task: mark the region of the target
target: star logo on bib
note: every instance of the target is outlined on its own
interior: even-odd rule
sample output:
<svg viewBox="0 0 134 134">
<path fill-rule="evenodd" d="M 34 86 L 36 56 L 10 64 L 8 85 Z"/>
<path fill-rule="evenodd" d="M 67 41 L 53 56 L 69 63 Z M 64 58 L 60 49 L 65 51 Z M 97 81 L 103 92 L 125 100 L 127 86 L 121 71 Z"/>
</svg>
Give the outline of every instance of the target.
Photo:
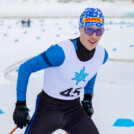
<svg viewBox="0 0 134 134">
<path fill-rule="evenodd" d="M 85 79 L 89 74 L 88 73 L 84 73 L 85 69 L 85 67 L 82 68 L 84 69 L 81 69 L 80 73 L 76 72 L 75 73 L 75 78 L 73 78 L 71 79 L 76 81 L 76 85 L 78 85 L 78 83 L 82 81 L 87 81 Z"/>
</svg>

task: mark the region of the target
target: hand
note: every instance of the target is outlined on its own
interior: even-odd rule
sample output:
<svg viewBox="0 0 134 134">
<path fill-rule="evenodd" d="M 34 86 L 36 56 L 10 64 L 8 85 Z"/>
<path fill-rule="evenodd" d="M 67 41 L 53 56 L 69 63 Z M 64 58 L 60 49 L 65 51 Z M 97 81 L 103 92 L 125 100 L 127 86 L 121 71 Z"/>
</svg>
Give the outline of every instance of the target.
<svg viewBox="0 0 134 134">
<path fill-rule="evenodd" d="M 94 114 L 94 109 L 93 109 L 91 101 L 87 100 L 83 100 L 82 102 L 82 106 L 83 108 L 89 116 L 91 119 L 93 112 Z"/>
<path fill-rule="evenodd" d="M 28 114 L 29 109 L 24 105 L 21 105 L 16 103 L 16 107 L 13 114 L 13 118 L 14 122 L 17 126 L 18 127 L 22 129 L 24 127 L 29 123 L 30 119 L 29 112 Z"/>
<path fill-rule="evenodd" d="M 89 94 L 84 94 L 84 97 L 82 102 L 82 106 L 83 108 L 89 116 L 91 119 L 92 115 L 93 113 L 94 115 L 94 110 L 92 106 L 92 103 L 93 93 Z"/>
</svg>

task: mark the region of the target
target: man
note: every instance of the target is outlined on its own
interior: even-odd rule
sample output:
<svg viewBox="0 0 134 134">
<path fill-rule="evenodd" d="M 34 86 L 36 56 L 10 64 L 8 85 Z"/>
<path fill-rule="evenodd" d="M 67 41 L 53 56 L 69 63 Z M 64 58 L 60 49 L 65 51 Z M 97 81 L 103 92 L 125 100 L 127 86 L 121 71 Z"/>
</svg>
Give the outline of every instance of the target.
<svg viewBox="0 0 134 134">
<path fill-rule="evenodd" d="M 80 33 L 80 37 L 72 40 L 66 40 L 59 43 L 50 47 L 48 50 L 22 64 L 19 69 L 17 84 L 17 100 L 16 107 L 14 112 L 13 117 L 15 123 L 18 127 L 23 128 L 28 122 L 27 116 L 29 118 L 28 109 L 26 106 L 26 91 L 29 77 L 31 73 L 38 71 L 45 68 L 43 91 L 37 96 L 36 107 L 35 112 L 27 128 L 26 129 L 25 134 L 49 134 L 53 133 L 56 129 L 62 129 L 66 131 L 70 134 L 97 134 L 99 133 L 96 127 L 91 118 L 91 117 L 94 112 L 92 105 L 92 97 L 94 85 L 97 73 L 99 68 L 107 61 L 108 55 L 106 50 L 98 44 L 104 32 L 104 18 L 102 13 L 100 9 L 96 8 L 86 8 L 80 17 L 79 28 Z M 80 100 L 80 94 L 82 91 L 84 87 L 84 96 L 81 107 Z"/>
</svg>

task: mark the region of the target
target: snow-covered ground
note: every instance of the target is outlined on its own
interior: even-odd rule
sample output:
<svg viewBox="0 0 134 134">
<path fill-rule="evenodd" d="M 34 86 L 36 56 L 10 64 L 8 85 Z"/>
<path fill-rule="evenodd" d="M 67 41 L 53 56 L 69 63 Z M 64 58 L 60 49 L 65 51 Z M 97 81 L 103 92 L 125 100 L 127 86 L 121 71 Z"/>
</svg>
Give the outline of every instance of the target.
<svg viewBox="0 0 134 134">
<path fill-rule="evenodd" d="M 109 2 L 106 0 L 105 1 L 99 0 L 82 0 L 82 2 L 81 3 L 72 1 L 68 2 L 69 3 L 58 2 L 59 0 L 36 0 L 35 1 L 31 0 L 24 1 L 22 0 L 2 0 L 4 1 L 0 3 L 0 17 L 22 17 L 55 17 L 53 18 L 60 17 L 79 17 L 79 16 L 83 10 L 87 7 L 97 7 L 101 9 L 106 17 L 134 17 L 134 3 L 131 2 L 131 0 L 114 0 L 114 2 L 113 3 Z"/>
<path fill-rule="evenodd" d="M 0 20 L 0 42 L 1 40 L 0 59 L 1 64 L 0 67 L 0 108 L 4 113 L 0 115 L 0 122 L 1 130 L 2 134 L 7 134 L 15 126 L 12 119 L 12 115 L 14 108 L 14 104 L 16 100 L 16 82 L 12 82 L 4 78 L 4 72 L 6 68 L 13 64 L 30 57 L 37 55 L 46 50 L 49 46 L 54 44 L 65 39 L 75 38 L 75 37 L 79 36 L 78 25 L 78 19 L 32 19 L 31 28 L 22 28 L 19 20 L 9 20 L 3 19 L 5 20 Z M 134 63 L 128 62 L 113 62 L 109 61 L 99 70 L 98 76 L 95 87 L 95 96 L 93 102 L 95 113 L 93 119 L 99 130 L 101 134 L 133 134 L 134 130 L 134 127 L 119 127 L 111 126 L 119 119 L 130 119 L 134 121 L 134 98 L 133 100 L 134 92 Z M 106 19 L 105 28 L 106 30 L 100 42 L 101 45 L 106 48 L 109 54 L 109 58 L 114 59 L 119 59 L 134 60 L 134 40 L 133 36 L 134 30 L 134 20 L 132 19 L 122 20 L 124 19 Z M 31 75 L 29 82 L 27 96 L 27 104 L 30 110 L 31 117 L 34 111 L 36 95 L 41 91 L 43 83 L 43 71 L 41 71 Z M 9 74 L 12 76 L 17 77 L 17 73 L 16 70 L 10 70 Z M 24 129 L 22 130 L 18 129 L 13 133 L 20 134 L 24 133 Z M 59 130 L 54 134 L 64 134 L 65 131 Z M 19 65 L 17 63 L 17 68 Z"/>
<path fill-rule="evenodd" d="M 9 82 L 4 79 L 4 73 L 3 73 L 7 67 L 20 61 L 39 54 L 44 51 L 50 46 L 57 43 L 58 42 L 67 39 L 71 39 L 75 38 L 79 36 L 78 23 L 78 19 L 72 19 L 66 18 L 68 19 L 64 19 L 60 18 L 62 19 L 32 19 L 31 28 L 21 27 L 21 25 L 20 20 L 15 20 L 17 19 L 11 20 L 7 19 L 3 20 L 0 20 L 0 38 L 1 42 L 0 57 L 1 64 L 0 69 L 0 84 L 4 84 Z M 105 32 L 100 42 L 101 45 L 106 48 L 109 53 L 109 58 L 115 59 L 126 60 L 134 60 L 134 41 L 133 37 L 134 25 L 134 20 L 132 19 L 106 19 L 105 26 Z M 124 82 L 131 81 L 131 82 L 134 80 L 132 75 L 131 77 L 131 72 L 133 69 L 133 63 L 129 62 L 128 61 L 126 66 L 123 61 L 118 63 L 114 62 L 111 62 L 107 65 L 105 65 L 102 69 L 106 66 L 112 66 L 111 70 L 105 75 L 111 75 L 110 77 L 105 79 L 105 80 L 109 79 L 113 80 L 113 77 Z M 119 73 L 123 75 L 125 75 L 125 77 L 117 78 L 119 77 L 117 73 Z M 129 68 L 129 70 L 125 70 L 125 68 L 119 68 L 119 66 L 123 66 Z M 12 71 L 13 72 L 11 72 L 13 76 L 17 76 L 17 73 Z M 111 78 L 112 75 L 116 75 L 112 77 Z"/>
<path fill-rule="evenodd" d="M 109 19 L 105 18 L 105 32 L 99 44 L 106 48 L 109 54 L 109 58 L 113 60 L 118 60 L 118 62 L 109 61 L 104 65 L 103 65 L 98 74 L 97 80 L 95 85 L 94 92 L 95 95 L 93 100 L 93 104 L 95 112 L 93 119 L 99 130 L 101 134 L 133 134 L 134 132 L 134 79 L 134 36 L 134 19 Z M 8 134 L 15 126 L 12 119 L 12 115 L 14 110 L 14 105 L 16 101 L 16 82 L 5 79 L 4 75 L 5 71 L 12 77 L 17 78 L 17 69 L 20 64 L 19 62 L 25 60 L 30 57 L 37 55 L 44 51 L 50 46 L 60 41 L 67 39 L 72 39 L 79 36 L 78 25 L 78 19 L 62 18 L 57 19 L 53 18 L 49 18 L 47 19 L 32 19 L 31 28 L 21 27 L 20 20 L 16 19 L 0 19 L 0 72 L 0 109 L 5 113 L 0 113 L 0 126 L 1 134 Z M 43 84 L 43 69 L 42 71 L 32 74 L 30 78 L 28 87 L 27 96 L 27 104 L 30 110 L 30 115 L 32 116 L 35 106 L 35 101 L 37 94 L 41 91 Z M 119 119 L 125 119 L 121 120 L 124 127 L 112 126 Z M 13 134 L 23 134 L 25 130 L 17 129 Z M 64 134 L 65 132 L 61 130 L 57 130 L 54 134 Z M 126 122 L 126 119 L 130 119 L 132 122 Z M 128 8 L 131 6 L 128 6 L 127 10 L 132 10 Z M 123 8 L 119 8 L 120 11 Z M 8 69 L 9 72 L 7 72 L 7 67 Z M 105 5 L 106 9 L 108 7 Z M 81 97 L 82 100 L 82 94 Z"/>
</svg>

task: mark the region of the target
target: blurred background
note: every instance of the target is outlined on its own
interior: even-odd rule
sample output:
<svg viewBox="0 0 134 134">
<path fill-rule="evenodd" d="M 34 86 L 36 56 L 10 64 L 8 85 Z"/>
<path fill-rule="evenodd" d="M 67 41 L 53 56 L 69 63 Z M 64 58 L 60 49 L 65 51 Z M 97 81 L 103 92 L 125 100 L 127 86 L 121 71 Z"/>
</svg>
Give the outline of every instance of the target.
<svg viewBox="0 0 134 134">
<path fill-rule="evenodd" d="M 108 62 L 99 70 L 94 90 L 94 95 L 93 104 L 95 112 L 93 119 L 101 134 L 134 134 L 134 61 L 134 0 L 0 0 L 0 71 L 0 118 L 1 134 L 8 134 L 15 126 L 12 119 L 12 115 L 15 107 L 16 97 L 16 83 L 19 66 L 25 61 L 43 52 L 52 45 L 64 40 L 79 37 L 78 23 L 79 25 L 79 17 L 86 7 L 96 7 L 101 9 L 105 18 L 105 32 L 99 44 L 108 50 L 109 56 Z M 35 102 L 37 94 L 42 90 L 44 70 L 42 70 L 31 75 L 28 86 L 27 93 L 27 105 L 30 110 L 31 117 L 35 108 Z M 23 134 L 25 129 L 17 129 L 13 134 Z M 64 134 L 64 130 L 58 130 L 53 134 Z M 83 99 L 83 93 L 80 98 Z"/>
</svg>

